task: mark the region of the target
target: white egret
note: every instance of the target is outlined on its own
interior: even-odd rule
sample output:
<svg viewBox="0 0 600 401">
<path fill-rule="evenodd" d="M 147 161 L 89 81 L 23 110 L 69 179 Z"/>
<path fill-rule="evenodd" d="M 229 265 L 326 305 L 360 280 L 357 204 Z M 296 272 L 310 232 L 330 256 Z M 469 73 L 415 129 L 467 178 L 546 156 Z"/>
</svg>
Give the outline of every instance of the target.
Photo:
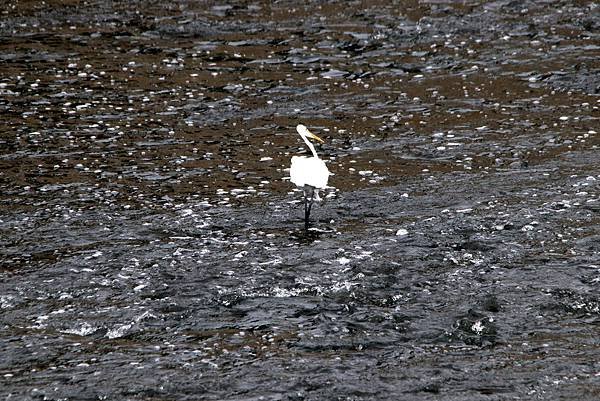
<svg viewBox="0 0 600 401">
<path fill-rule="evenodd" d="M 320 201 L 319 190 L 327 187 L 329 177 L 330 173 L 324 162 L 319 158 L 313 145 L 307 138 L 312 138 L 324 144 L 323 140 L 308 130 L 306 126 L 300 124 L 295 128 L 312 153 L 313 157 L 297 156 L 293 156 L 291 160 L 290 177 L 291 181 L 297 186 L 303 189 L 305 212 L 305 230 L 308 230 L 309 224 L 309 218 L 313 200 Z"/>
</svg>

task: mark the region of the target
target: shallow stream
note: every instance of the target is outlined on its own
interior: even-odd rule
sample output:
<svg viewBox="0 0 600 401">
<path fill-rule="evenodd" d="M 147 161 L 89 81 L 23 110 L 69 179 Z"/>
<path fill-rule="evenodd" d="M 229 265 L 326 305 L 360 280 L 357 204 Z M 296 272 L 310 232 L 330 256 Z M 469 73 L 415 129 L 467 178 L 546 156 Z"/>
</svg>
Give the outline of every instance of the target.
<svg viewBox="0 0 600 401">
<path fill-rule="evenodd" d="M 204 1 L 9 1 L 0 13 L 0 391 L 2 400 L 509 400 L 600 399 L 600 7 L 593 1 L 398 1 L 232 2 L 230 6 Z M 304 233 L 301 194 L 288 180 L 290 157 L 308 152 L 293 127 L 302 122 L 327 142 L 317 149 L 333 174 L 323 202 L 313 207 L 311 232 Z"/>
</svg>

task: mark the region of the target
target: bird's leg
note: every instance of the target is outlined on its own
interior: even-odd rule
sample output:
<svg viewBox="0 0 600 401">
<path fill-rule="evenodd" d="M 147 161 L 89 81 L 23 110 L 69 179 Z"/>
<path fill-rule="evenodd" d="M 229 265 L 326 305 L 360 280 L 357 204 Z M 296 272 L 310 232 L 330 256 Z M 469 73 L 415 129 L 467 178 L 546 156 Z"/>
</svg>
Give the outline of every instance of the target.
<svg viewBox="0 0 600 401">
<path fill-rule="evenodd" d="M 305 218 L 305 231 L 308 231 L 308 223 L 309 215 L 308 206 L 308 202 L 306 190 L 306 186 L 303 191 L 304 204 Z"/>
<path fill-rule="evenodd" d="M 309 201 L 305 188 L 304 195 L 305 215 L 305 231 L 308 231 L 309 227 L 309 219 L 313 201 L 314 192 L 313 188 L 309 187 L 310 189 L 310 199 Z"/>
</svg>

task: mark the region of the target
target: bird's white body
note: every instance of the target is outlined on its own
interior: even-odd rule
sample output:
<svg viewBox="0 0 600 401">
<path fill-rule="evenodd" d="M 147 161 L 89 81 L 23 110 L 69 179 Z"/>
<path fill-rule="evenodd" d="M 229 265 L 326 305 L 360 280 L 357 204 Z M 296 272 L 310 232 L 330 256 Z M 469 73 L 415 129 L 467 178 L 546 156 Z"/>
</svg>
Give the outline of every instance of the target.
<svg viewBox="0 0 600 401">
<path fill-rule="evenodd" d="M 317 189 L 323 189 L 327 186 L 330 173 L 324 162 L 319 158 L 313 145 L 307 138 L 313 138 L 323 143 L 323 140 L 311 132 L 304 125 L 300 124 L 296 127 L 298 133 L 302 138 L 312 153 L 313 157 L 297 156 L 293 156 L 291 160 L 290 177 L 291 181 L 299 187 L 303 188 L 307 185 Z M 318 191 L 317 198 L 318 200 Z"/>
<path fill-rule="evenodd" d="M 322 189 L 328 186 L 328 179 L 330 174 L 328 169 L 323 161 L 317 157 L 313 157 L 293 156 L 291 160 L 290 178 L 292 183 L 301 188 L 307 185 L 311 186 L 317 189 Z"/>
</svg>

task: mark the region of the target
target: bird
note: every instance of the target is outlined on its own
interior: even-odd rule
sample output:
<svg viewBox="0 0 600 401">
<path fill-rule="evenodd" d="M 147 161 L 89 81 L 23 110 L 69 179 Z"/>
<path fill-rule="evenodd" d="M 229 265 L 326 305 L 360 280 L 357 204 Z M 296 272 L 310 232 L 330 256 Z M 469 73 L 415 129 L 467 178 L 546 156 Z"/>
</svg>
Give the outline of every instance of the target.
<svg viewBox="0 0 600 401">
<path fill-rule="evenodd" d="M 319 190 L 327 187 L 330 173 L 324 161 L 319 158 L 313 145 L 308 138 L 314 139 L 322 143 L 325 143 L 321 138 L 309 131 L 307 127 L 302 124 L 298 124 L 296 129 L 312 153 L 313 157 L 299 156 L 294 156 L 291 158 L 290 179 L 296 186 L 303 189 L 303 193 L 305 214 L 305 231 L 309 230 L 309 219 L 312 206 L 314 200 L 320 201 Z"/>
</svg>

